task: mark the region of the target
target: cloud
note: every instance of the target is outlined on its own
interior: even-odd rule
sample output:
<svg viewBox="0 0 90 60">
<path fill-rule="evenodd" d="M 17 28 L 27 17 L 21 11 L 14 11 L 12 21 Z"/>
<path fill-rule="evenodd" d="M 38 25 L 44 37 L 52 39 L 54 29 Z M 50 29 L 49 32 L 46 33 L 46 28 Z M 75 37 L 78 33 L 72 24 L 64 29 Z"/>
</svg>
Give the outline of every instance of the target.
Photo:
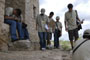
<svg viewBox="0 0 90 60">
<path fill-rule="evenodd" d="M 40 5 L 45 4 L 45 0 L 39 0 Z"/>
<path fill-rule="evenodd" d="M 41 8 L 45 8 L 46 10 L 46 14 L 49 15 L 49 12 L 53 11 L 56 14 L 54 15 L 54 20 L 57 15 L 60 16 L 60 19 L 63 25 L 63 36 L 61 37 L 61 39 L 68 40 L 68 33 L 65 31 L 65 27 L 64 27 L 64 15 L 66 11 L 68 11 L 67 6 L 69 3 L 72 3 L 74 5 L 74 10 L 77 10 L 78 11 L 78 15 L 79 15 L 80 19 L 85 19 L 85 23 L 82 25 L 83 26 L 83 29 L 82 30 L 80 30 L 80 32 L 79 32 L 80 34 L 83 33 L 83 32 L 85 29 L 88 29 L 88 27 L 87 26 L 90 26 L 90 20 L 89 19 L 90 19 L 89 15 L 90 16 L 90 11 L 89 11 L 90 10 L 89 6 L 90 7 L 90 0 L 79 0 L 77 1 L 77 0 L 40 0 L 41 2 L 40 2 L 40 10 Z M 89 28 L 90 28 L 90 27 Z M 66 38 L 65 38 L 66 37 Z"/>
<path fill-rule="evenodd" d="M 86 4 L 90 1 L 88 0 L 78 0 L 77 2 L 77 0 L 74 2 L 74 6 L 77 6 L 82 3 L 82 4 Z"/>
<path fill-rule="evenodd" d="M 89 18 L 90 14 L 88 13 L 90 13 L 89 9 L 90 10 L 89 6 L 90 8 L 90 0 L 81 0 L 78 2 L 83 1 L 83 3 L 81 3 L 76 6 L 75 7 L 76 10 L 78 10 L 78 13 L 81 19 L 84 18 L 84 19 L 89 21 L 90 17 Z M 85 1 L 87 2 L 84 2 Z"/>
</svg>

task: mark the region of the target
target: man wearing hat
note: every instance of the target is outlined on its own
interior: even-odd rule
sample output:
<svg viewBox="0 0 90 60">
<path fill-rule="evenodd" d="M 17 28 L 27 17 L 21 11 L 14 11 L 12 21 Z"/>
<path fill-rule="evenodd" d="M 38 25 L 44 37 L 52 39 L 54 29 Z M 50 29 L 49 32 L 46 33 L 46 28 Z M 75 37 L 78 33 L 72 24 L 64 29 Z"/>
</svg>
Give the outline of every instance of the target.
<svg viewBox="0 0 90 60">
<path fill-rule="evenodd" d="M 59 38 L 62 34 L 62 24 L 63 23 L 59 22 L 60 18 L 58 15 L 56 18 L 56 22 L 54 35 L 54 48 L 59 48 Z"/>
<path fill-rule="evenodd" d="M 73 54 L 72 57 L 73 55 L 72 60 L 90 60 L 90 29 L 86 29 L 88 30 L 85 30 L 83 35 L 83 39 L 79 40 L 78 39 L 75 43 L 75 46 L 73 50 Z"/>
</svg>

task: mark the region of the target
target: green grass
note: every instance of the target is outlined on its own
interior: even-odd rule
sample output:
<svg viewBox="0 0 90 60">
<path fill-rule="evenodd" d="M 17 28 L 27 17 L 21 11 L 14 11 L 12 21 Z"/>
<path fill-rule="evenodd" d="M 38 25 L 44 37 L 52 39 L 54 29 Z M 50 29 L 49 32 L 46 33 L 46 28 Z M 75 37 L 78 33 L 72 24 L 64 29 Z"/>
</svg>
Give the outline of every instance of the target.
<svg viewBox="0 0 90 60">
<path fill-rule="evenodd" d="M 61 47 L 62 47 L 63 50 L 71 50 L 71 46 L 69 41 L 66 41 L 60 40 L 60 42 L 59 42 Z M 52 45 L 54 45 L 54 41 L 51 41 Z"/>
<path fill-rule="evenodd" d="M 71 48 L 70 42 L 69 41 L 65 41 L 61 40 L 60 43 L 61 47 L 62 45 L 63 50 L 70 50 Z"/>
</svg>

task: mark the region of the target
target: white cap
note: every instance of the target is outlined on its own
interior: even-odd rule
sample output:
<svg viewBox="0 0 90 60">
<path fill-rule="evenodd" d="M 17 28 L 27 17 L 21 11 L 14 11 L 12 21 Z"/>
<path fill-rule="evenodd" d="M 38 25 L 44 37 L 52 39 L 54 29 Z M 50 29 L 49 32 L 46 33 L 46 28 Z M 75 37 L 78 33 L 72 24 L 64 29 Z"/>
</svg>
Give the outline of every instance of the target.
<svg viewBox="0 0 90 60">
<path fill-rule="evenodd" d="M 56 19 L 60 19 L 59 15 L 58 17 L 57 15 Z"/>
</svg>

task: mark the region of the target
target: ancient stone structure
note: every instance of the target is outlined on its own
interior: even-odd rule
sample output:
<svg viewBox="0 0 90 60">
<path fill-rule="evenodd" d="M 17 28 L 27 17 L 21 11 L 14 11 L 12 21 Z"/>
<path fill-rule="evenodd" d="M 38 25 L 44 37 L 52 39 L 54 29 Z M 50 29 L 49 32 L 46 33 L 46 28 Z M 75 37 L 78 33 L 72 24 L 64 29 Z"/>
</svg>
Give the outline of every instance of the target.
<svg viewBox="0 0 90 60">
<path fill-rule="evenodd" d="M 39 14 L 39 0 L 0 0 L 0 49 L 4 50 L 2 49 L 7 50 L 3 48 L 7 47 L 8 40 L 9 42 L 10 40 L 9 26 L 8 25 L 4 23 L 4 14 L 5 12 L 4 11 L 6 7 L 20 8 L 21 9 L 23 14 L 24 20 L 27 24 L 29 26 L 27 28 L 29 32 L 30 38 L 32 44 L 31 45 L 32 49 L 36 49 L 39 48 L 39 41 L 37 32 L 35 26 L 36 28 L 35 24 L 36 26 L 35 19 L 37 14 Z"/>
</svg>

